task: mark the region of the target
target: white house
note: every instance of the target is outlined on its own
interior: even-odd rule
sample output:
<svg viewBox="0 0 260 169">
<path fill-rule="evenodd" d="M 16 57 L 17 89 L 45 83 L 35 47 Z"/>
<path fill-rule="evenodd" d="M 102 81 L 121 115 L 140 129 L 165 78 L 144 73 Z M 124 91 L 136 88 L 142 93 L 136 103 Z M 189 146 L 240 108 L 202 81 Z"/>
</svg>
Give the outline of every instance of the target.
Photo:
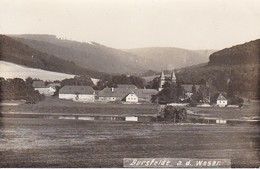
<svg viewBox="0 0 260 169">
<path fill-rule="evenodd" d="M 220 93 L 217 99 L 217 104 L 215 105 L 218 105 L 220 107 L 225 107 L 227 104 L 227 99 Z"/>
<path fill-rule="evenodd" d="M 56 90 L 56 89 L 50 86 L 45 86 L 45 85 L 44 81 L 33 81 L 32 85 L 34 89 L 35 90 L 39 91 L 40 94 L 44 94 L 46 96 L 50 96 L 54 95 L 54 94 Z"/>
<path fill-rule="evenodd" d="M 137 103 L 138 101 L 138 96 L 134 93 L 130 93 L 127 95 L 126 96 L 123 100 L 126 102 L 133 103 Z"/>
<path fill-rule="evenodd" d="M 42 88 L 35 88 L 35 90 L 38 90 L 40 94 L 44 94 L 46 96 L 53 96 L 56 90 L 57 89 L 53 89 L 52 87 L 46 87 Z"/>
<path fill-rule="evenodd" d="M 95 92 L 93 88 L 89 86 L 63 86 L 59 91 L 59 97 L 60 99 L 64 99 L 76 101 L 83 102 L 94 102 L 95 100 Z"/>
</svg>

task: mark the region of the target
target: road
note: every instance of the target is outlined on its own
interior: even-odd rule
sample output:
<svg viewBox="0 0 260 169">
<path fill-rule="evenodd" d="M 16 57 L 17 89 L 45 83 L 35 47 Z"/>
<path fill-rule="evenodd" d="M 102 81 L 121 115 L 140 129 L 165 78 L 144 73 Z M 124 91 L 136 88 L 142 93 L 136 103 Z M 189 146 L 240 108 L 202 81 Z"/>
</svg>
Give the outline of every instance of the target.
<svg viewBox="0 0 260 169">
<path fill-rule="evenodd" d="M 232 167 L 260 167 L 260 139 L 259 126 L 252 126 L 200 125 L 180 125 L 165 123 L 145 123 L 106 121 L 86 121 L 31 118 L 0 118 L 0 167 L 123 167 L 123 158 L 139 158 L 143 157 L 156 158 L 201 158 L 205 159 L 216 158 L 224 158 L 231 159 Z"/>
</svg>

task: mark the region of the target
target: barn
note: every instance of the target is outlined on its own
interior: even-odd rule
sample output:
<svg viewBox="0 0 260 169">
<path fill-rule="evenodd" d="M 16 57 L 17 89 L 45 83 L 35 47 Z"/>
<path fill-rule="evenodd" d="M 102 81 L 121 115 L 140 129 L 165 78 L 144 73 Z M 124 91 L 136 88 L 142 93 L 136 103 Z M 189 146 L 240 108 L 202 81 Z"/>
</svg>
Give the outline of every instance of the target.
<svg viewBox="0 0 260 169">
<path fill-rule="evenodd" d="M 63 86 L 59 91 L 59 97 L 60 99 L 64 99 L 76 101 L 83 102 L 94 102 L 95 100 L 95 93 L 94 89 L 90 86 Z"/>
</svg>

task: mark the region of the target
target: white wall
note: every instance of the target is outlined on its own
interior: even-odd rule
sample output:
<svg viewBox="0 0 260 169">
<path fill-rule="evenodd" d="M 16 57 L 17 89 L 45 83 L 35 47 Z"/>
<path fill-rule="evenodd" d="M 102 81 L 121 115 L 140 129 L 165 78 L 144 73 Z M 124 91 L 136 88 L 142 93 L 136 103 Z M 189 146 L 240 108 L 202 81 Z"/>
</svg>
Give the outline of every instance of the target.
<svg viewBox="0 0 260 169">
<path fill-rule="evenodd" d="M 61 99 L 65 99 L 70 100 L 84 102 L 94 102 L 95 98 L 95 97 L 94 95 L 84 94 L 77 94 L 79 95 L 73 94 L 59 94 L 59 98 Z"/>
<path fill-rule="evenodd" d="M 225 107 L 227 104 L 227 100 L 217 100 L 217 105 L 220 107 Z"/>
<path fill-rule="evenodd" d="M 115 101 L 119 99 L 118 97 L 99 97 L 99 101 Z"/>
<path fill-rule="evenodd" d="M 134 94 L 129 94 L 126 98 L 126 102 L 138 102 L 138 97 Z"/>
<path fill-rule="evenodd" d="M 56 90 L 51 87 L 47 88 L 35 88 L 35 90 L 39 91 L 40 94 L 44 94 L 46 96 L 52 96 Z"/>
</svg>

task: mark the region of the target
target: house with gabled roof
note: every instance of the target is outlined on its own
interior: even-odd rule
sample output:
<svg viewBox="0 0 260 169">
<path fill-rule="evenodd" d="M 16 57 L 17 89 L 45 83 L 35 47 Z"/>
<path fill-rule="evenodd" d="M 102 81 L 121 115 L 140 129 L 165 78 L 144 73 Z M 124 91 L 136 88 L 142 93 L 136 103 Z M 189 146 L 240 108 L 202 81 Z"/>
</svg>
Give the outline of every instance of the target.
<svg viewBox="0 0 260 169">
<path fill-rule="evenodd" d="M 95 100 L 95 90 L 90 86 L 70 86 L 69 85 L 62 87 L 59 91 L 59 98 L 62 99 L 77 101 L 82 102 L 94 102 Z"/>
<path fill-rule="evenodd" d="M 128 94 L 123 98 L 123 101 L 131 103 L 137 103 L 138 101 L 138 96 L 133 92 L 132 92 Z"/>
<path fill-rule="evenodd" d="M 46 86 L 44 81 L 36 80 L 38 81 L 33 81 L 32 85 L 35 91 L 36 89 L 40 94 L 44 94 L 46 96 L 50 96 L 54 95 L 54 94 L 56 90 L 56 89 L 50 86 Z"/>
<path fill-rule="evenodd" d="M 220 107 L 224 107 L 227 106 L 228 102 L 228 100 L 226 99 L 222 93 L 219 93 L 216 103 L 216 105 Z"/>
<path fill-rule="evenodd" d="M 125 101 L 124 98 L 128 96 L 130 93 L 134 93 L 138 98 L 138 102 L 150 102 L 153 95 L 156 95 L 158 91 L 154 89 L 141 89 L 123 88 L 104 88 L 104 89 L 100 91 L 97 95 L 98 100 L 101 101 L 107 102 L 112 101 Z M 133 97 L 135 97 L 134 95 Z M 130 97 L 131 99 L 131 96 Z"/>
</svg>

